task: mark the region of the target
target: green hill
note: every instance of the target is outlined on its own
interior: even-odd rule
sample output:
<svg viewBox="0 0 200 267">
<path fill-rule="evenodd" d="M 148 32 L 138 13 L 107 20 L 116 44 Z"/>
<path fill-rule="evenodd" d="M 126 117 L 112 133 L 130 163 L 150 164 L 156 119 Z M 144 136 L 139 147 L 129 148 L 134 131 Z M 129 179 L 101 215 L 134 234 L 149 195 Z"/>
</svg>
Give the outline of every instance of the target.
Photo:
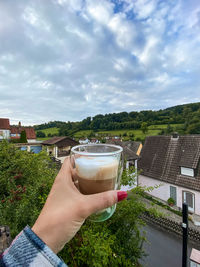
<svg viewBox="0 0 200 267">
<path fill-rule="evenodd" d="M 135 137 L 137 136 L 143 138 L 147 135 L 146 134 L 150 135 L 171 133 L 172 131 L 176 131 L 182 134 L 200 134 L 200 102 L 196 103 L 186 104 L 167 108 L 162 110 L 155 111 L 151 110 L 146 110 L 138 112 L 136 111 L 105 114 L 106 115 L 99 114 L 93 117 L 88 117 L 82 121 L 76 122 L 64 122 L 56 121 L 34 126 L 36 131 L 43 131 L 46 135 L 50 134 L 55 135 L 64 135 L 73 136 L 77 138 L 89 136 L 94 136 L 94 133 L 111 133 L 114 135 L 133 133 Z M 148 128 L 148 132 L 144 134 L 141 130 L 141 125 L 145 122 Z"/>
</svg>

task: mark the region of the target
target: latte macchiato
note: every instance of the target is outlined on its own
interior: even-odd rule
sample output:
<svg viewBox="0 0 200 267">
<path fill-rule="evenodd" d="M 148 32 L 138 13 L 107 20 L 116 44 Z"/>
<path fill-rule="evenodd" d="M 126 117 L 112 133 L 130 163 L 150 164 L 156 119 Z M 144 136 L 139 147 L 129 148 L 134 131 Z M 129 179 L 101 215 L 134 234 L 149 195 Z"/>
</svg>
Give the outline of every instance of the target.
<svg viewBox="0 0 200 267">
<path fill-rule="evenodd" d="M 119 188 L 120 179 L 122 171 L 122 163 L 121 154 L 123 150 L 120 146 L 117 146 L 109 144 L 88 144 L 84 145 L 80 145 L 76 146 L 71 149 L 71 162 L 75 172 L 78 179 L 78 183 L 76 184 L 80 192 L 85 195 L 89 195 L 103 192 L 111 190 L 115 190 Z M 94 222 L 101 222 L 106 220 L 112 216 L 116 208 L 116 203 L 110 207 L 100 210 L 90 215 L 88 219 Z"/>
<path fill-rule="evenodd" d="M 78 176 L 79 188 L 80 192 L 84 194 L 91 194 L 98 193 L 110 190 L 114 190 L 115 188 L 118 171 L 119 160 L 118 160 L 114 157 L 80 157 L 76 159 L 76 171 Z"/>
</svg>

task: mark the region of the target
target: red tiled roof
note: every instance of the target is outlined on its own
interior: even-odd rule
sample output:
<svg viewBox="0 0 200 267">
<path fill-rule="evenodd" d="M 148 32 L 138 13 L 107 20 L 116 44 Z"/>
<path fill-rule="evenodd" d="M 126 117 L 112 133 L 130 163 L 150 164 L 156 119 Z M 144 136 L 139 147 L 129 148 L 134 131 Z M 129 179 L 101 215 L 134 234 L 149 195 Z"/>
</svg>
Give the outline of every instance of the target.
<svg viewBox="0 0 200 267">
<path fill-rule="evenodd" d="M 21 134 L 21 133 L 24 129 L 26 133 L 26 138 L 29 139 L 36 139 L 36 135 L 33 127 L 21 127 L 11 126 L 11 134 Z M 10 137 L 13 139 L 19 138 L 17 137 Z"/>
<path fill-rule="evenodd" d="M 22 132 L 20 130 L 19 127 L 17 127 L 11 126 L 10 131 L 11 129 L 11 134 L 18 134 Z"/>
<path fill-rule="evenodd" d="M 5 118 L 0 118 L 0 129 L 9 130 L 10 128 L 10 126 L 9 119 Z"/>
<path fill-rule="evenodd" d="M 33 127 L 26 127 L 24 128 L 26 132 L 26 135 L 27 139 L 36 139 L 36 135 Z"/>
</svg>

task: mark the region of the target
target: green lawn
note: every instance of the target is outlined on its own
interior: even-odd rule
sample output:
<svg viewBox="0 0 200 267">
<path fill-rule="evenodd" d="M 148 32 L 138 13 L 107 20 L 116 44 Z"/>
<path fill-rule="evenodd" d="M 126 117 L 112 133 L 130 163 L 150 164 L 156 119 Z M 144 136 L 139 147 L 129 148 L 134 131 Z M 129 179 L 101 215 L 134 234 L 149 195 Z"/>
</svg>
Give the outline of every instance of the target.
<svg viewBox="0 0 200 267">
<path fill-rule="evenodd" d="M 74 135 L 75 138 L 79 138 L 88 137 L 92 131 L 93 130 L 83 130 L 76 132 Z"/>
<path fill-rule="evenodd" d="M 35 132 L 41 131 L 45 133 L 47 136 L 50 132 L 50 134 L 58 134 L 59 130 L 59 128 L 55 127 L 51 127 L 53 128 L 41 129 L 43 130 L 38 130 Z"/>
<path fill-rule="evenodd" d="M 161 131 L 159 130 L 147 130 L 149 131 L 145 134 L 140 130 L 114 130 L 112 131 L 101 131 L 97 132 L 101 135 L 102 134 L 114 136 L 120 136 L 120 135 L 122 136 L 124 140 L 129 139 L 129 135 L 132 134 L 134 135 L 134 139 L 139 138 L 143 139 L 147 136 L 152 135 L 159 135 L 157 134 Z M 123 137 L 124 132 L 125 133 L 127 133 L 127 137 Z"/>
<path fill-rule="evenodd" d="M 160 125 L 152 125 L 148 126 L 148 129 L 152 130 L 152 129 L 156 130 L 157 128 L 159 130 L 166 129 L 168 125 L 167 124 L 164 124 Z M 174 130 L 174 128 L 183 126 L 183 124 L 170 124 L 170 125 Z"/>
<path fill-rule="evenodd" d="M 44 132 L 46 136 L 47 137 L 42 138 L 44 137 L 38 137 L 37 140 L 39 141 L 43 140 L 41 141 L 47 140 L 53 137 L 48 137 L 49 132 L 51 135 L 58 135 L 59 131 L 59 128 L 55 127 L 51 127 L 53 128 L 41 129 L 43 130 L 37 130 L 36 133 L 39 131 Z"/>
<path fill-rule="evenodd" d="M 39 137 L 35 140 L 40 141 L 44 141 L 49 139 L 53 137 Z"/>
<path fill-rule="evenodd" d="M 148 127 L 148 131 L 145 135 L 141 130 L 131 130 L 129 129 L 104 131 L 99 131 L 95 133 L 100 135 L 99 136 L 105 135 L 105 136 L 109 135 L 114 136 L 119 136 L 121 135 L 124 140 L 129 140 L 129 135 L 132 134 L 134 135 L 134 139 L 139 138 L 144 140 L 146 136 L 153 136 L 158 135 L 161 130 L 167 128 L 167 124 L 164 124 L 160 125 L 151 125 Z M 75 133 L 74 136 L 77 139 L 88 137 L 92 131 L 93 130 L 82 130 Z M 54 128 L 49 128 L 41 130 L 43 132 L 47 135 L 46 136 L 50 133 L 53 135 L 57 135 L 59 131 L 59 128 L 53 127 Z M 181 124 L 172 124 L 170 125 L 174 130 L 176 127 L 180 127 L 184 125 Z M 37 138 L 37 140 L 46 140 L 51 138 L 52 137 L 48 137 L 44 138 Z M 125 138 L 122 134 L 127 133 L 127 135 Z"/>
</svg>

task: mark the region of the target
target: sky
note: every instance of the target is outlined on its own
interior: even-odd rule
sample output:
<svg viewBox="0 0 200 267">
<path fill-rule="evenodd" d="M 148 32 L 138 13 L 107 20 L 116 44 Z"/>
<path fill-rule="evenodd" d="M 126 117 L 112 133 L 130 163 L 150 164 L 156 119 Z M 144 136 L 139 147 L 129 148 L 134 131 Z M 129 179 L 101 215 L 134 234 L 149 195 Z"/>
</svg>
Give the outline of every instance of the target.
<svg viewBox="0 0 200 267">
<path fill-rule="evenodd" d="M 55 120 L 64 121 L 79 121 L 87 117 L 102 114 L 126 111 L 157 110 L 176 105 L 200 101 L 200 0 L 123 0 L 17 0 L 0 0 L 0 118 L 10 118 L 11 125 L 21 120 L 22 125 L 33 125 Z"/>
</svg>

